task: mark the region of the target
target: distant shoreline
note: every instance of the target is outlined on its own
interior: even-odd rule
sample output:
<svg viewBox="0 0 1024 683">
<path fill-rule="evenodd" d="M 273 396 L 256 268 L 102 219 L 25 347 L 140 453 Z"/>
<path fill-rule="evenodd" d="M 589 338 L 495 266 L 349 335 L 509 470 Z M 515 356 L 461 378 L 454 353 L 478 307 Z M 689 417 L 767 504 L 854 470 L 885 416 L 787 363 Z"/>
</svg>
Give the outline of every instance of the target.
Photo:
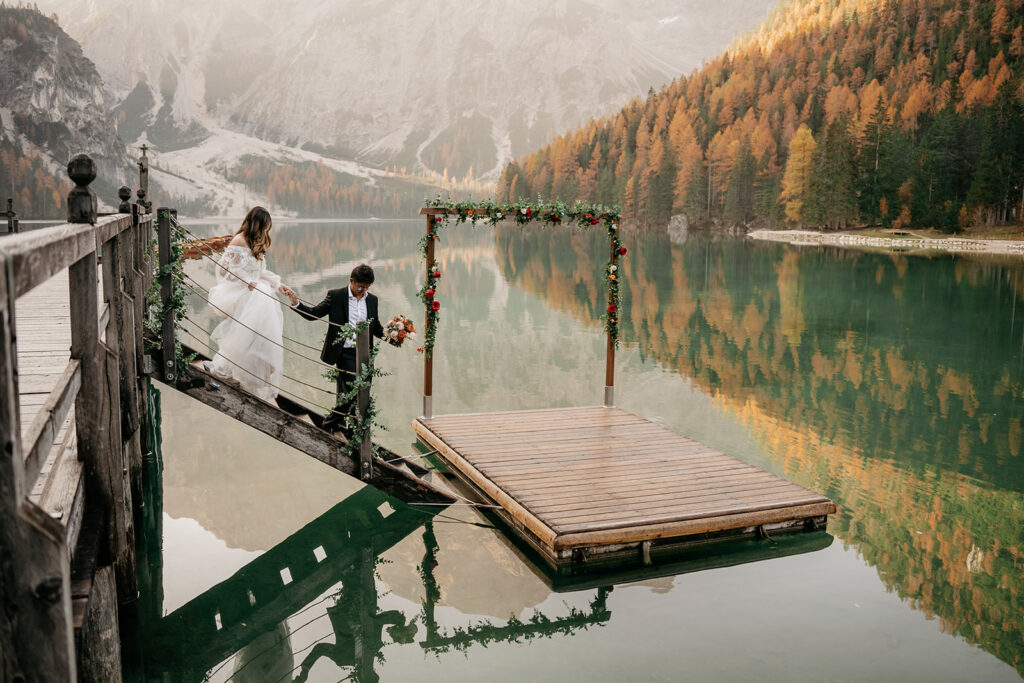
<svg viewBox="0 0 1024 683">
<path fill-rule="evenodd" d="M 951 237 L 936 238 L 908 233 L 894 233 L 887 235 L 868 234 L 847 232 L 827 233 L 804 230 L 756 230 L 748 233 L 748 237 L 756 240 L 782 242 L 800 246 L 832 246 L 857 249 L 882 250 L 904 253 L 915 253 L 940 251 L 958 253 L 976 253 L 1024 256 L 1024 240 Z"/>
</svg>

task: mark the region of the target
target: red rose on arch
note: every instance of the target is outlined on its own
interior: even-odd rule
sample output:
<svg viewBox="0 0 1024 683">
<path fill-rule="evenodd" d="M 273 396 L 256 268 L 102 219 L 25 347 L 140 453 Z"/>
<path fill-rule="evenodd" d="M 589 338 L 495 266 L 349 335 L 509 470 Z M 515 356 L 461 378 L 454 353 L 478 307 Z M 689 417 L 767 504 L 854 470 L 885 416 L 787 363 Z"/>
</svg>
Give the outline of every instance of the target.
<svg viewBox="0 0 1024 683">
<path fill-rule="evenodd" d="M 431 307 L 434 312 L 439 311 L 440 307 L 440 302 L 439 302 L 435 300 L 435 301 L 432 302 Z"/>
<path fill-rule="evenodd" d="M 433 277 L 436 278 L 440 278 L 441 276 L 441 271 L 439 270 L 435 270 L 433 273 Z"/>
<path fill-rule="evenodd" d="M 526 211 L 526 215 L 528 218 L 533 216 L 533 210 L 529 208 Z"/>
<path fill-rule="evenodd" d="M 434 222 L 438 223 L 442 222 L 443 219 L 441 215 L 435 215 L 434 218 Z"/>
<path fill-rule="evenodd" d="M 610 315 L 616 313 L 616 306 L 614 305 L 609 305 L 607 311 Z"/>
<path fill-rule="evenodd" d="M 624 247 L 620 247 L 618 251 L 619 255 L 625 255 L 628 251 L 626 247 L 622 246 Z"/>
<path fill-rule="evenodd" d="M 429 298 L 433 298 L 435 291 L 433 288 L 428 288 L 425 292 L 426 297 Z"/>
</svg>

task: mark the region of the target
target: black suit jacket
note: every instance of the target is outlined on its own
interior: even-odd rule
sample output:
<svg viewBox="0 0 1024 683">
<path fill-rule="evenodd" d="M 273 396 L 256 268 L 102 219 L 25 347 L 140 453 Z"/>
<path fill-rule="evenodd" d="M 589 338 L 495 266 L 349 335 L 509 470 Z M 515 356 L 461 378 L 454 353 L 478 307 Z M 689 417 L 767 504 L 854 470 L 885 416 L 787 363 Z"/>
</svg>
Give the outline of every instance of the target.
<svg viewBox="0 0 1024 683">
<path fill-rule="evenodd" d="M 330 290 L 321 302 L 312 307 L 300 302 L 295 308 L 302 316 L 309 320 L 319 319 L 328 314 L 330 323 L 325 340 L 321 355 L 321 361 L 333 365 L 337 364 L 343 344 L 339 340 L 339 325 L 349 324 L 349 290 L 347 286 L 342 288 Z M 370 333 L 377 338 L 383 338 L 383 327 L 379 320 L 378 305 L 378 300 L 375 295 L 366 293 L 367 316 L 370 321 Z"/>
</svg>

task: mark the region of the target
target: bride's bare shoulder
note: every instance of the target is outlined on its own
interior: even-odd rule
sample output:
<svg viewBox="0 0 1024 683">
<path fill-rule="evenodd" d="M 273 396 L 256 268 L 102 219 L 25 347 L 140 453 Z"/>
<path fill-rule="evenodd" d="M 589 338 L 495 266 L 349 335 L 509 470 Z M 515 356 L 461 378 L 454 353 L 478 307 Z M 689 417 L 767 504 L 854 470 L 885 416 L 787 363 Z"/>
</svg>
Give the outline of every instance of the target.
<svg viewBox="0 0 1024 683">
<path fill-rule="evenodd" d="M 245 239 L 244 235 L 241 233 L 236 233 L 233 237 L 229 243 L 229 246 L 240 246 L 248 248 L 249 246 Z"/>
</svg>

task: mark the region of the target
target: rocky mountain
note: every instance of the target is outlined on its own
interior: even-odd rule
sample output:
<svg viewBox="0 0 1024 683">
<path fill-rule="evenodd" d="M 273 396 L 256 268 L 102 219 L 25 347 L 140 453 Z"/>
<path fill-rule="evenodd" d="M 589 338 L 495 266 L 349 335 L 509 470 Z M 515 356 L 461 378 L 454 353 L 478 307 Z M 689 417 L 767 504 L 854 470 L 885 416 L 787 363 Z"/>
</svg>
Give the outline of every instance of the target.
<svg viewBox="0 0 1024 683">
<path fill-rule="evenodd" d="M 501 3 L 484 0 L 397 0 L 282 2 L 275 0 L 181 0 L 172 4 L 155 0 L 41 0 L 43 10 L 56 12 L 63 27 L 81 42 L 118 98 L 117 115 L 120 133 L 131 142 L 143 136 L 161 152 L 192 148 L 222 131 L 376 167 L 404 167 L 411 173 L 495 179 L 507 160 L 535 149 L 558 133 L 620 108 L 629 98 L 665 84 L 722 50 L 732 38 L 760 22 L 777 0 L 648 0 L 627 4 L 612 0 L 521 0 Z"/>
<path fill-rule="evenodd" d="M 128 182 L 135 167 L 130 159 L 110 117 L 111 102 L 105 93 L 102 80 L 93 63 L 84 56 L 78 43 L 64 32 L 55 21 L 32 9 L 0 7 L 0 195 L 15 197 L 16 210 L 24 217 L 57 217 L 63 215 L 66 192 L 69 187 L 65 167 L 69 157 L 81 152 L 89 153 L 98 164 L 98 177 L 93 186 L 99 196 L 111 203 L 116 200 L 116 187 Z"/>
</svg>

